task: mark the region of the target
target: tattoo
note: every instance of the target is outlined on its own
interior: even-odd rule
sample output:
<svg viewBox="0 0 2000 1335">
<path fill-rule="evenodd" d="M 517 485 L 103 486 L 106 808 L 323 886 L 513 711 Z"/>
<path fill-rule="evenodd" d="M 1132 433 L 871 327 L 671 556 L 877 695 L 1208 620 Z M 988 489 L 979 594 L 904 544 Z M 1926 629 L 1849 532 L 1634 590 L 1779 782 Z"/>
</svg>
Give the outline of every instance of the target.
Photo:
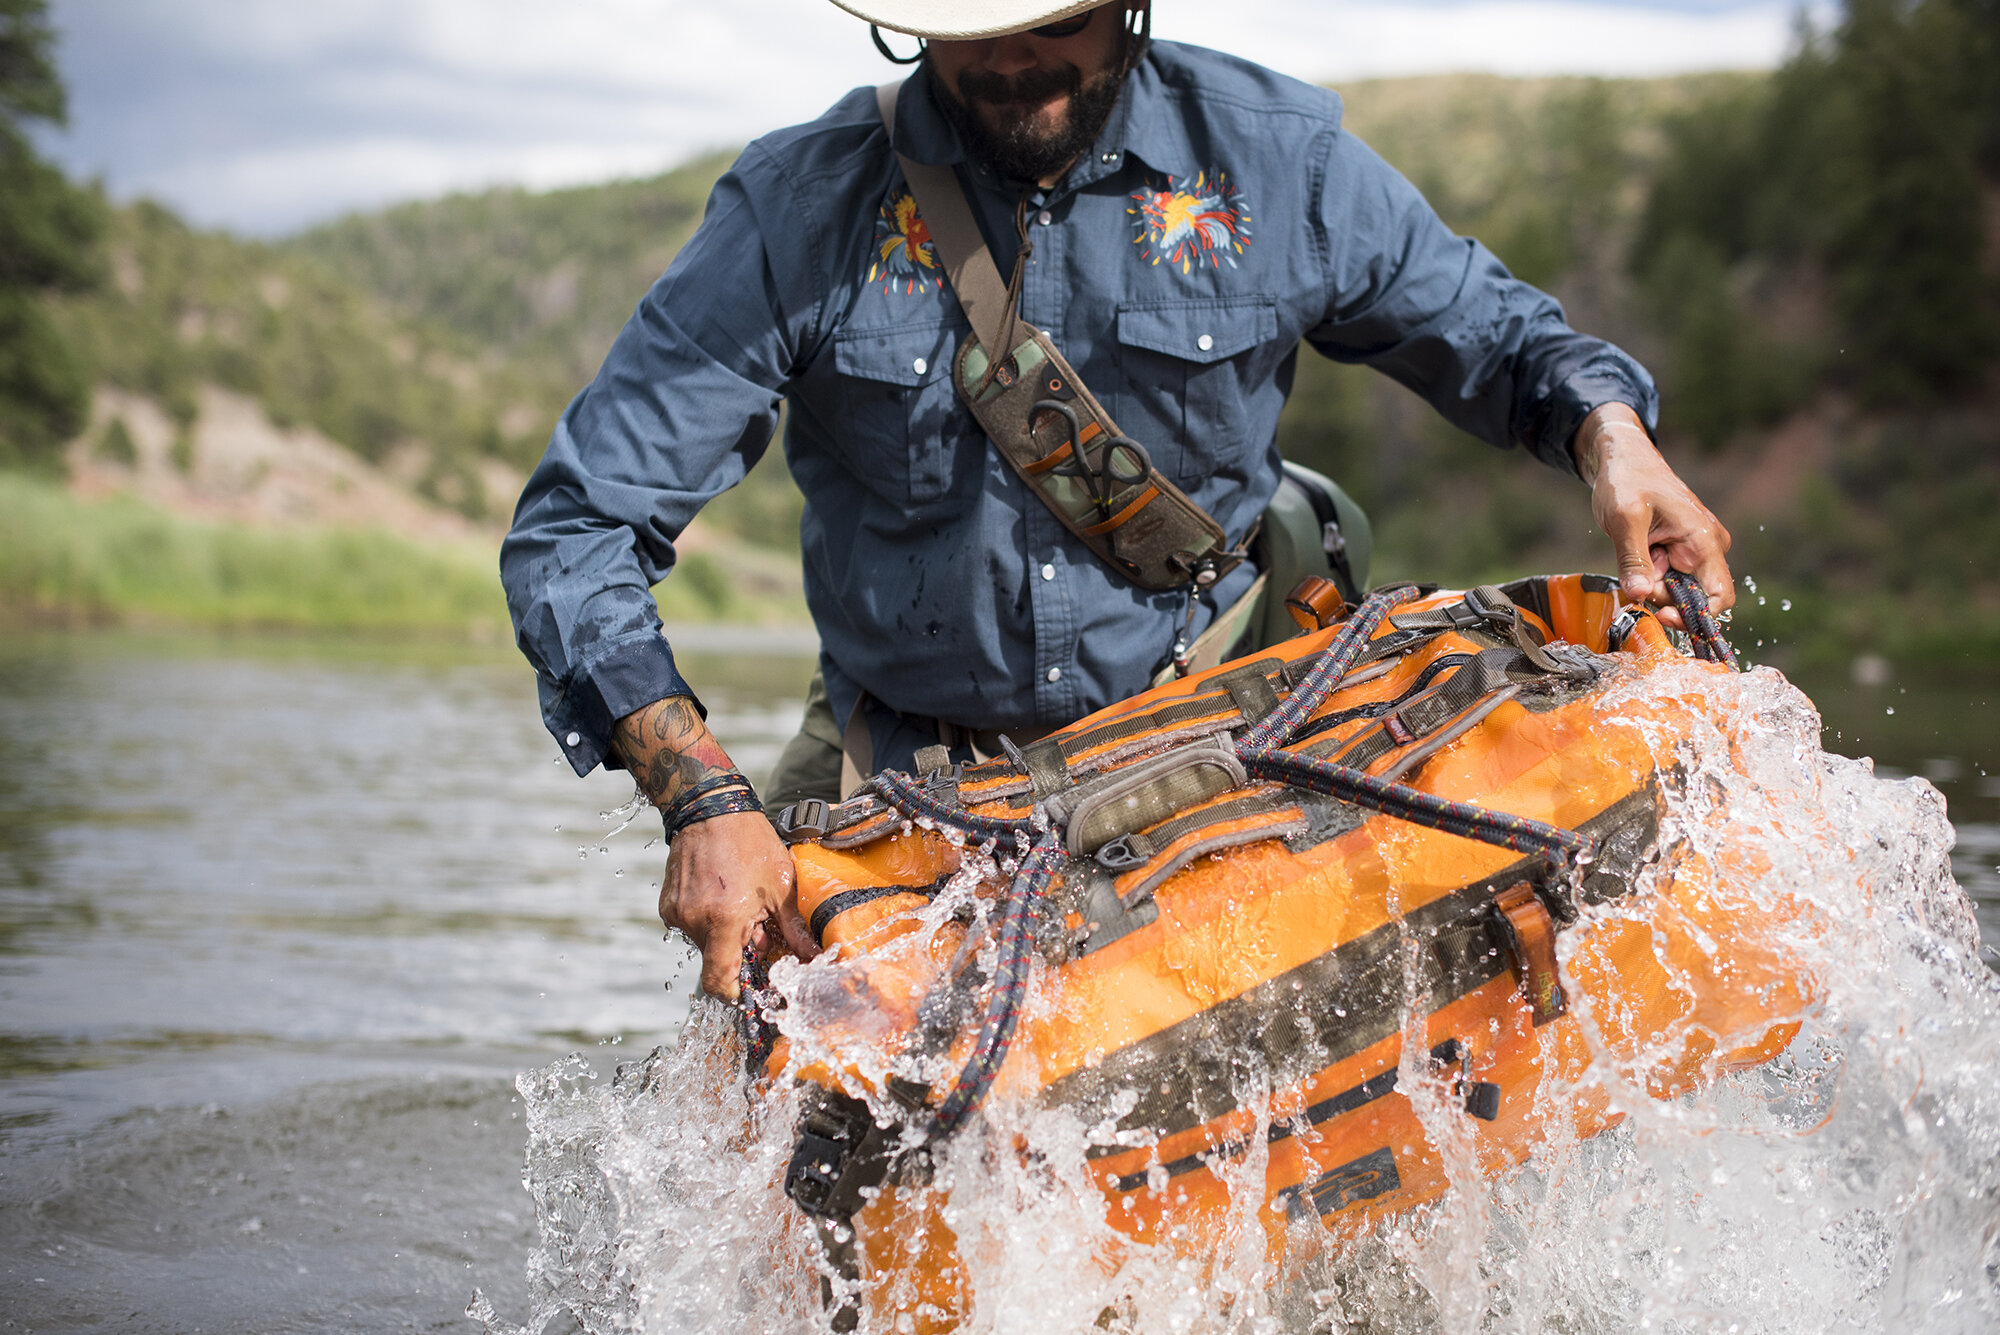
<svg viewBox="0 0 2000 1335">
<path fill-rule="evenodd" d="M 619 720 L 614 727 L 613 747 L 638 785 L 655 807 L 668 808 L 686 789 L 733 768 L 729 757 L 705 726 L 690 699 L 680 695 L 653 703 Z"/>
</svg>

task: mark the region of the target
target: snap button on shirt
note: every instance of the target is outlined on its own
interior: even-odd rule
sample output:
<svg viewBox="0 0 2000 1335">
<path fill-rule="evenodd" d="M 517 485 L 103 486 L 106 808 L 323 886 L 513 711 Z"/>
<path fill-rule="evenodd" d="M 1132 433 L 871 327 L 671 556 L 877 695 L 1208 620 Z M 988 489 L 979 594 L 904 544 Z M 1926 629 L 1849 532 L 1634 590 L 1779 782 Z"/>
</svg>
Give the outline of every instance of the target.
<svg viewBox="0 0 2000 1335">
<path fill-rule="evenodd" d="M 927 359 L 919 357 L 914 360 L 912 365 L 914 373 L 922 376 L 927 370 Z"/>
<path fill-rule="evenodd" d="M 1037 219 L 1038 224 L 1042 226 L 1050 226 L 1053 220 L 1051 212 L 1045 209 L 1039 212 Z"/>
<path fill-rule="evenodd" d="M 1196 342 L 1197 348 L 1201 351 L 1206 352 L 1212 349 L 1215 341 L 1211 335 L 1204 333 L 1197 338 Z M 917 369 L 921 372 L 921 363 Z"/>
<path fill-rule="evenodd" d="M 1045 581 L 1050 581 L 1054 579 L 1056 572 L 1053 563 L 1041 565 L 1040 572 L 1041 578 Z"/>
<path fill-rule="evenodd" d="M 1062 672 L 1059 667 L 1051 667 L 1046 674 L 1046 680 L 1051 683 L 1055 683 L 1061 680 Z"/>
</svg>

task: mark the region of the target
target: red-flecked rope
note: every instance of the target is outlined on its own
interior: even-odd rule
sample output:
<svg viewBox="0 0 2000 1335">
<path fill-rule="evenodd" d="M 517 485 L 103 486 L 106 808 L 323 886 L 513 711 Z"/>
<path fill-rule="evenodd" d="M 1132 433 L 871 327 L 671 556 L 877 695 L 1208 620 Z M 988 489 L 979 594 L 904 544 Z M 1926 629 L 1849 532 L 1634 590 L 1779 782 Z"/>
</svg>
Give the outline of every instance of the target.
<svg viewBox="0 0 2000 1335">
<path fill-rule="evenodd" d="M 747 945 L 739 969 L 739 999 L 738 1022 L 744 1045 L 746 1073 L 753 1082 L 762 1079 L 779 1034 L 773 1013 L 782 1007 L 782 999 L 770 986 L 768 965 Z"/>
<path fill-rule="evenodd" d="M 1062 850 L 1061 836 L 1049 830 L 1031 848 L 1013 879 L 999 924 L 995 973 L 985 1015 L 970 1058 L 933 1118 L 926 1138 L 933 1143 L 951 1136 L 983 1103 L 1010 1048 L 1017 1026 L 1034 954 L 1032 925 L 1035 905 L 1047 889 L 1057 869 Z"/>
<path fill-rule="evenodd" d="M 1011 820 L 977 815 L 932 796 L 907 776 L 897 771 L 883 771 L 870 778 L 869 784 L 883 800 L 906 817 L 925 819 L 940 827 L 951 828 L 975 839 L 1007 838 L 1018 847 L 1026 847 L 1034 838 L 1033 826 L 1028 819 Z"/>
<path fill-rule="evenodd" d="M 1594 839 L 1539 821 L 1448 800 L 1353 769 L 1271 748 L 1289 738 L 1338 685 L 1391 609 L 1418 596 L 1413 586 L 1397 586 L 1371 594 L 1348 621 L 1310 674 L 1278 709 L 1244 734 L 1236 748 L 1251 775 L 1331 795 L 1403 820 L 1518 851 L 1541 852 L 1560 865 L 1594 853 Z M 999 920 L 995 976 L 981 1028 L 968 1061 L 929 1124 L 927 1139 L 934 1143 L 953 1135 L 982 1105 L 1010 1049 L 1032 966 L 1034 909 L 1061 867 L 1062 833 L 1051 827 L 1036 837 L 1031 822 L 979 816 L 938 800 L 900 772 L 884 771 L 870 780 L 875 793 L 903 814 L 982 839 L 1005 837 L 1028 851 L 1010 885 Z"/>
<path fill-rule="evenodd" d="M 1360 770 L 1286 752 L 1248 750 L 1239 746 L 1238 753 L 1250 775 L 1326 794 L 1405 821 L 1517 851 L 1542 853 L 1561 865 L 1594 854 L 1596 843 L 1590 836 L 1532 819 L 1439 797 L 1408 785 L 1374 777 Z"/>
<path fill-rule="evenodd" d="M 1665 575 L 1666 584 L 1690 636 L 1697 657 L 1721 663 L 1733 670 L 1740 670 L 1735 652 L 1721 633 L 1719 624 L 1709 609 L 1708 595 L 1693 575 L 1670 568 Z"/>
<path fill-rule="evenodd" d="M 1011 1047 L 1032 965 L 1034 909 L 1058 870 L 1063 846 L 1060 832 L 1049 828 L 1038 839 L 1029 820 L 1009 820 L 978 815 L 940 801 L 899 771 L 883 771 L 869 781 L 876 794 L 902 814 L 979 839 L 1009 839 L 1018 848 L 1028 848 L 1003 900 L 998 919 L 995 974 L 986 1012 L 971 1055 L 946 1098 L 933 1115 L 926 1139 L 939 1142 L 957 1131 L 983 1103 Z"/>
<path fill-rule="evenodd" d="M 1278 708 L 1246 732 L 1239 741 L 1239 747 L 1260 750 L 1283 744 L 1337 687 L 1389 611 L 1419 595 L 1415 586 L 1404 585 L 1381 589 L 1369 595 L 1346 622 L 1321 659 Z"/>
</svg>

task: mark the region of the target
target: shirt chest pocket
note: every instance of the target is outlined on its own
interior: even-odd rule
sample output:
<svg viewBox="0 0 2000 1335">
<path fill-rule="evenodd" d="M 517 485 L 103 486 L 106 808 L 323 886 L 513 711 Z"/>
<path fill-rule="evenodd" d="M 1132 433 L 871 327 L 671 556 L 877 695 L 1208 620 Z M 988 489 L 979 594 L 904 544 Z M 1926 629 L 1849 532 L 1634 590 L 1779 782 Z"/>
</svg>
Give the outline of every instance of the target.
<svg viewBox="0 0 2000 1335">
<path fill-rule="evenodd" d="M 956 334 L 935 324 L 840 330 L 833 346 L 841 412 L 838 431 L 841 454 L 857 477 L 884 499 L 900 504 L 933 502 L 948 493 L 969 413 L 961 413 L 951 383 L 951 364 L 956 352 Z"/>
<path fill-rule="evenodd" d="M 1257 378 L 1273 373 L 1278 329 L 1276 298 L 1251 294 L 1219 298 L 1192 298 L 1120 305 L 1116 318 L 1122 387 L 1113 413 L 1123 431 L 1146 444 L 1161 470 L 1184 487 L 1197 485 L 1230 464 L 1240 464 L 1269 443 L 1247 439 L 1245 401 Z"/>
</svg>

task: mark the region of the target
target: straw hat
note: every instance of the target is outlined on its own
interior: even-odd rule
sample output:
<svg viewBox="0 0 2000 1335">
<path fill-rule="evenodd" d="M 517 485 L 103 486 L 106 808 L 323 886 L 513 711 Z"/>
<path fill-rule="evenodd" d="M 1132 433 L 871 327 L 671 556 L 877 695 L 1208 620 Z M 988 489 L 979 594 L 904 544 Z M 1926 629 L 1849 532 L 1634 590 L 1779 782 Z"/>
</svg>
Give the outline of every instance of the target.
<svg viewBox="0 0 2000 1335">
<path fill-rule="evenodd" d="M 1002 36 L 1061 20 L 1104 4 L 1107 0 L 832 0 L 839 7 L 879 27 L 917 37 L 950 40 L 964 40 Z"/>
</svg>

